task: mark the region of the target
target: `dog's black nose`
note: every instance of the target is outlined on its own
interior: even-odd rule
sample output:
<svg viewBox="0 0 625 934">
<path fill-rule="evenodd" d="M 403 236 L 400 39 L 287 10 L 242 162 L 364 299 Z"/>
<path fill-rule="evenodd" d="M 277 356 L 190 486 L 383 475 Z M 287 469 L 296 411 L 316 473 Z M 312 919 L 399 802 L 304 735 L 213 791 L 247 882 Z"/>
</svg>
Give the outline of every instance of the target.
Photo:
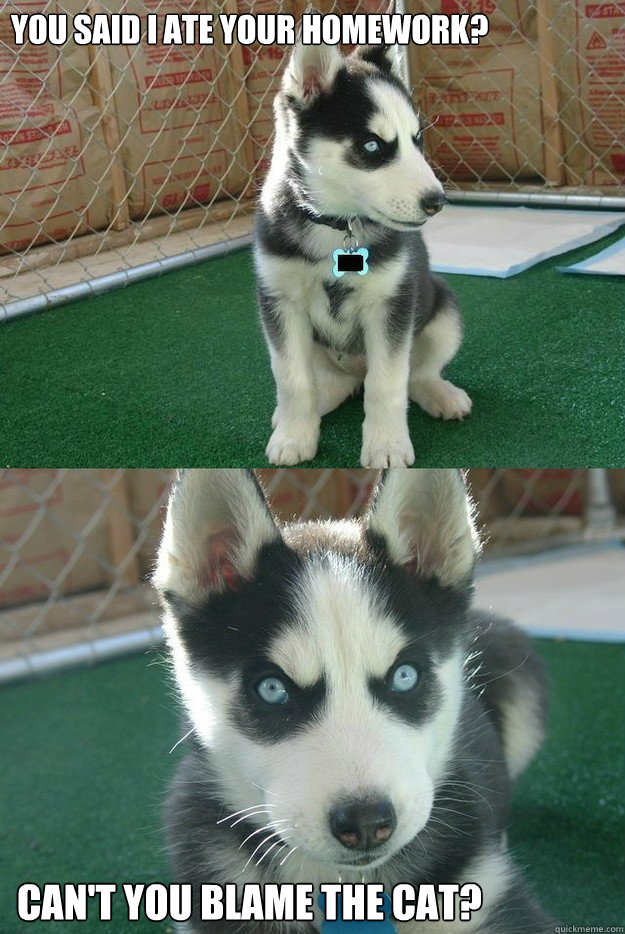
<svg viewBox="0 0 625 934">
<path fill-rule="evenodd" d="M 376 848 L 386 842 L 391 836 L 395 828 L 396 819 L 394 809 L 389 799 L 382 798 L 351 801 L 337 806 L 330 813 L 330 827 L 333 835 L 347 849 L 364 850 Z"/>
<path fill-rule="evenodd" d="M 436 190 L 432 190 L 422 195 L 420 202 L 422 210 L 429 216 L 433 216 L 441 210 L 446 202 L 445 194 L 441 191 Z"/>
</svg>

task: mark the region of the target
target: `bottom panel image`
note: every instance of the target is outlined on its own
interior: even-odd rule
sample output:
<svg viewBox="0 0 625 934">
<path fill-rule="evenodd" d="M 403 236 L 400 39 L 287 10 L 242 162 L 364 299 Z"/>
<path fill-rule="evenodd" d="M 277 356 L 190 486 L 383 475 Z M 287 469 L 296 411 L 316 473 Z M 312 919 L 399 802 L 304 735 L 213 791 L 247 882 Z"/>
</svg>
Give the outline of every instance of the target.
<svg viewBox="0 0 625 934">
<path fill-rule="evenodd" d="M 553 934 L 591 925 L 623 931 L 623 892 L 625 644 L 625 470 L 453 469 L 392 470 L 3 470 L 0 474 L 0 797 L 3 802 L 0 931 L 185 932 L 189 934 L 320 934 L 464 931 L 480 934 Z"/>
</svg>

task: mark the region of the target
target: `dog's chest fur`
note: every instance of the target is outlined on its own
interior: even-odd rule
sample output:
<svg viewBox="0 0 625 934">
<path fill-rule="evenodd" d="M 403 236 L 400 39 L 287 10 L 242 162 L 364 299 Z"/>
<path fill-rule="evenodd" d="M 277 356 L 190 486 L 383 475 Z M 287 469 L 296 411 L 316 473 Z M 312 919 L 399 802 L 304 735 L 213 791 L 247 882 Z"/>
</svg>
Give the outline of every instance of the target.
<svg viewBox="0 0 625 934">
<path fill-rule="evenodd" d="M 363 334 L 368 325 L 368 317 L 386 315 L 389 304 L 397 294 L 408 273 L 410 252 L 408 246 L 377 260 L 375 243 L 370 249 L 371 260 L 368 273 L 362 276 L 351 272 L 337 279 L 333 273 L 333 252 L 344 245 L 344 233 L 320 225 L 306 224 L 302 255 L 293 257 L 281 256 L 266 252 L 260 247 L 257 256 L 257 266 L 262 284 L 273 299 L 287 302 L 291 311 L 305 315 L 310 319 L 317 341 L 340 352 L 359 354 L 364 352 Z"/>
</svg>

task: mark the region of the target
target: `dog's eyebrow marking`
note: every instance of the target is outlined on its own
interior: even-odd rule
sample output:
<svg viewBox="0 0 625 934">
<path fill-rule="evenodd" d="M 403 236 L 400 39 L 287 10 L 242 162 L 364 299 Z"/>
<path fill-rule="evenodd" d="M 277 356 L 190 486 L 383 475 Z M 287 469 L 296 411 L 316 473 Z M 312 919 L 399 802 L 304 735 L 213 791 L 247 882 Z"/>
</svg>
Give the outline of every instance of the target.
<svg viewBox="0 0 625 934">
<path fill-rule="evenodd" d="M 383 115 L 376 114 L 372 120 L 368 123 L 368 129 L 374 134 L 380 138 L 385 142 L 391 144 L 397 141 L 397 133 L 395 127 L 390 125 L 390 124 Z"/>
<path fill-rule="evenodd" d="M 298 687 L 303 688 L 311 687 L 320 681 L 323 675 L 323 671 L 318 658 L 307 647 L 314 642 L 314 635 L 309 626 L 296 625 L 284 631 L 269 647 L 268 656 Z"/>
<path fill-rule="evenodd" d="M 389 617 L 364 571 L 352 562 L 337 555 L 330 555 L 322 564 L 313 566 L 301 582 L 296 620 L 276 638 L 269 648 L 269 657 L 300 687 L 311 687 L 323 678 L 327 681 L 329 689 L 353 675 L 363 686 L 370 677 L 382 678 L 410 639 Z"/>
<path fill-rule="evenodd" d="M 398 130 L 400 126 L 409 128 L 411 137 L 417 134 L 420 127 L 420 119 L 410 106 L 401 91 L 385 82 L 377 80 L 369 82 L 368 90 L 375 109 L 368 124 L 370 130 L 386 142 L 392 142 L 398 135 Z"/>
</svg>

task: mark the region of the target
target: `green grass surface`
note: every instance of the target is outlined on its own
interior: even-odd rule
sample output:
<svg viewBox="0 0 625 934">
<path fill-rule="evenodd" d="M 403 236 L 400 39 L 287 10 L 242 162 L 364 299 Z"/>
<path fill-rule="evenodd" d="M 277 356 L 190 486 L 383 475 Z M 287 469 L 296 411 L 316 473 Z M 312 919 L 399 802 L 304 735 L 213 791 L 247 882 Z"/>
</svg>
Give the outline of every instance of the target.
<svg viewBox="0 0 625 934">
<path fill-rule="evenodd" d="M 0 825 L 0 931 L 4 934 L 59 932 L 71 928 L 110 934 L 172 929 L 170 925 L 154 925 L 144 920 L 131 925 L 125 922 L 122 895 L 115 902 L 114 921 L 82 924 L 55 923 L 27 925 L 20 922 L 15 913 L 15 890 L 22 882 L 169 882 L 160 829 L 160 809 L 166 783 L 178 754 L 167 755 L 177 738 L 177 715 L 164 668 L 144 655 L 107 663 L 89 670 L 75 670 L 47 680 L 10 686 L 0 690 L 0 800 L 3 804 Z M 515 856 L 545 907 L 562 920 L 576 925 L 616 925 L 625 922 L 623 891 L 624 766 L 625 646 L 541 640 L 538 644 L 550 671 L 553 699 L 549 738 L 539 757 L 516 787 L 513 803 L 510 838 Z"/>
<path fill-rule="evenodd" d="M 275 389 L 256 316 L 252 264 L 248 250 L 5 325 L 2 331 L 4 379 L 0 464 L 14 467 L 107 466 L 264 466 Z M 466 342 L 448 372 L 474 399 L 474 413 L 462 424 L 436 422 L 412 404 L 409 418 L 418 466 L 622 466 L 625 398 L 623 363 L 625 281 L 616 277 L 561 275 L 554 268 L 599 251 L 598 243 L 546 262 L 508 280 L 467 276 L 447 276 L 461 301 L 466 317 Z M 356 397 L 323 420 L 320 447 L 314 466 L 356 466 L 359 460 L 363 400 Z M 617 233 L 601 242 L 602 247 L 618 238 Z"/>
</svg>

